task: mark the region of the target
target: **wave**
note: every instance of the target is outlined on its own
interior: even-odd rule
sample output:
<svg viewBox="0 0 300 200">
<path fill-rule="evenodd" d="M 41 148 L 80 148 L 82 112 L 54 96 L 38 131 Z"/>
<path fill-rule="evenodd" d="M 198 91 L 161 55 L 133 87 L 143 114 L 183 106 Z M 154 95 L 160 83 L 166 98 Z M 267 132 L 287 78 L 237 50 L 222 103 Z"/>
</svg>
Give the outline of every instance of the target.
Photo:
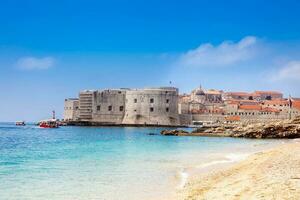
<svg viewBox="0 0 300 200">
<path fill-rule="evenodd" d="M 178 188 L 181 189 L 185 186 L 188 180 L 189 174 L 185 171 L 187 170 L 182 169 L 179 173 L 180 177 L 180 184 L 179 182 Z"/>
<path fill-rule="evenodd" d="M 209 161 L 211 162 L 204 163 L 195 167 L 197 169 L 204 169 L 208 167 L 220 164 L 228 163 L 232 163 L 244 160 L 245 159 L 251 154 L 249 153 L 231 153 L 224 156 L 224 159 Z M 180 189 L 184 188 L 184 187 L 187 183 L 188 182 L 189 174 L 186 169 L 181 169 L 179 173 L 180 179 L 180 181 L 178 187 Z"/>
<path fill-rule="evenodd" d="M 241 154 L 242 153 L 237 154 L 231 153 L 224 156 L 225 159 L 211 161 L 197 166 L 198 169 L 201 169 L 211 166 L 224 163 L 230 163 L 240 161 L 248 157 L 250 154 L 245 153 Z"/>
</svg>

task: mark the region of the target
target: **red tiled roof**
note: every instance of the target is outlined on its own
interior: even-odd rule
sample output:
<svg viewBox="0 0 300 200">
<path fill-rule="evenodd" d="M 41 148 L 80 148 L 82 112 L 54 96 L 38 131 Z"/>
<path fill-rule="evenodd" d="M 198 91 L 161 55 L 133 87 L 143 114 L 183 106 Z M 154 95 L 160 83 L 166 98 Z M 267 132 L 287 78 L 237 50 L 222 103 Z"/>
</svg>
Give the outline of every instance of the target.
<svg viewBox="0 0 300 200">
<path fill-rule="evenodd" d="M 281 92 L 273 91 L 256 91 L 253 93 L 260 94 L 273 94 L 282 95 L 282 93 Z"/>
<path fill-rule="evenodd" d="M 239 105 L 239 102 L 235 101 L 227 101 L 227 104 L 234 105 Z"/>
<path fill-rule="evenodd" d="M 240 116 L 229 116 L 225 117 L 225 120 L 228 121 L 240 121 Z"/>
<path fill-rule="evenodd" d="M 260 111 L 261 112 L 280 112 L 280 110 L 274 108 L 268 107 L 262 108 L 262 106 L 260 105 L 241 105 L 240 104 L 239 109 L 244 110 Z"/>
<path fill-rule="evenodd" d="M 289 104 L 289 101 L 284 99 L 279 99 L 277 100 L 268 100 L 264 101 L 265 104 L 274 105 L 280 105 Z"/>
<path fill-rule="evenodd" d="M 300 111 L 300 100 L 296 100 L 298 101 L 292 101 L 292 107 Z"/>
<path fill-rule="evenodd" d="M 264 112 L 274 112 L 278 113 L 281 111 L 279 110 L 274 108 L 266 107 L 264 109 L 263 107 L 261 111 Z"/>
<path fill-rule="evenodd" d="M 227 103 L 228 104 L 243 105 L 247 105 L 252 104 L 250 105 L 256 104 L 254 105 L 259 105 L 260 102 L 259 102 L 255 100 L 230 100 L 226 101 Z"/>
<path fill-rule="evenodd" d="M 227 92 L 226 95 L 230 95 L 241 96 L 250 96 L 250 94 L 246 92 Z"/>
<path fill-rule="evenodd" d="M 193 114 L 202 114 L 208 112 L 204 109 L 192 109 L 191 112 Z"/>
<path fill-rule="evenodd" d="M 259 105 L 241 105 L 240 104 L 239 109 L 246 110 L 254 110 L 258 111 L 262 110 L 262 107 Z"/>
<path fill-rule="evenodd" d="M 256 93 L 255 93 L 251 93 L 248 95 L 255 97 L 259 97 L 261 95 Z"/>
</svg>

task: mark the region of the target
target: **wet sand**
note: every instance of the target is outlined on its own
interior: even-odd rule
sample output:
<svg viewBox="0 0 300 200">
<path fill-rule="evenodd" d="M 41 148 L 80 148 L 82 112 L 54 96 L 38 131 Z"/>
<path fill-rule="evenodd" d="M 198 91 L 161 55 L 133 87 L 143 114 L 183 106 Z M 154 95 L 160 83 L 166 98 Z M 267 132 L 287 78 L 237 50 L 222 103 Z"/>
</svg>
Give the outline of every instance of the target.
<svg viewBox="0 0 300 200">
<path fill-rule="evenodd" d="M 248 199 L 286 199 L 293 200 L 300 199 L 300 141 L 295 139 L 295 142 L 281 145 L 269 150 L 251 155 L 245 160 L 232 166 L 222 170 L 216 170 L 204 175 L 199 175 L 192 178 L 189 182 L 176 196 L 177 199 L 191 200 L 218 199 L 227 200 Z"/>
</svg>

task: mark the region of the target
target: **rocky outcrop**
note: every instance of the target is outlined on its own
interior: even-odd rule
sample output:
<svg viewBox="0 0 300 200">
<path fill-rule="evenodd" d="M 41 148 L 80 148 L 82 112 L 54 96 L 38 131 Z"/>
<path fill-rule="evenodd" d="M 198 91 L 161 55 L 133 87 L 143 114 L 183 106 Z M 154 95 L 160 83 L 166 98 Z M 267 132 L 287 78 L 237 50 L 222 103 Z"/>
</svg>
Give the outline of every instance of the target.
<svg viewBox="0 0 300 200">
<path fill-rule="evenodd" d="M 179 130 L 175 129 L 176 130 L 165 130 L 161 131 L 161 134 L 167 136 L 182 136 L 187 135 L 190 133 L 188 132 L 183 130 Z"/>
<path fill-rule="evenodd" d="M 192 135 L 199 136 L 213 136 L 226 137 L 230 136 L 230 131 L 235 127 L 231 125 L 219 125 L 221 126 L 209 127 L 211 126 L 206 126 L 199 128 L 198 128 L 191 133 Z"/>
<path fill-rule="evenodd" d="M 232 137 L 258 138 L 300 138 L 300 117 L 298 117 L 293 120 L 288 120 L 273 122 L 266 123 L 246 124 L 226 125 L 222 125 L 215 127 L 201 127 L 190 133 L 182 130 L 166 130 L 161 132 L 162 135 L 186 136 L 199 136 Z"/>
<path fill-rule="evenodd" d="M 267 123 L 268 124 L 261 123 L 250 125 L 248 125 L 244 127 L 238 126 L 232 130 L 231 137 L 237 137 L 258 138 L 300 138 L 300 118 L 296 118 L 295 120 L 289 120 L 277 122 Z"/>
</svg>

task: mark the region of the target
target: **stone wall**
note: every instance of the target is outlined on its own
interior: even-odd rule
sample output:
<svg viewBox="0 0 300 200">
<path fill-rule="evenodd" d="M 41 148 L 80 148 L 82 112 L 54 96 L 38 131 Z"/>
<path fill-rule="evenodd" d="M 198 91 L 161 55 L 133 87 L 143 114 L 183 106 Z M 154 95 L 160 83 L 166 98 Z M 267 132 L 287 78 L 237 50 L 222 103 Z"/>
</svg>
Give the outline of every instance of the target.
<svg viewBox="0 0 300 200">
<path fill-rule="evenodd" d="M 125 112 L 125 96 L 126 90 L 120 90 L 109 90 L 97 91 L 95 95 L 94 94 L 94 99 L 92 119 L 93 122 L 97 122 L 105 124 L 121 124 L 123 120 Z"/>
<path fill-rule="evenodd" d="M 219 122 L 217 121 L 221 122 L 225 121 L 225 115 L 219 114 L 193 114 L 192 117 L 192 121 L 198 121 L 209 122 L 207 121 L 212 122 Z"/>
<path fill-rule="evenodd" d="M 171 87 L 164 87 L 160 88 L 132 89 L 121 89 L 99 90 L 95 91 L 87 90 L 79 93 L 79 110 L 78 119 L 72 118 L 80 124 L 107 125 L 145 125 L 176 126 L 180 125 L 178 113 L 178 89 Z M 71 113 L 66 110 L 66 114 L 67 118 L 71 118 Z"/>
<path fill-rule="evenodd" d="M 181 102 L 183 103 L 179 103 L 178 106 L 178 113 L 181 114 L 189 114 L 190 112 L 190 103 L 188 102 Z"/>
<path fill-rule="evenodd" d="M 70 99 L 65 99 L 64 106 L 64 120 L 67 121 L 74 121 L 78 119 L 79 111 L 79 100 L 75 98 L 68 98 Z"/>
<path fill-rule="evenodd" d="M 178 88 L 151 88 L 145 89 L 127 90 L 126 93 L 125 114 L 123 124 L 133 124 L 156 125 L 179 125 L 178 106 Z"/>
<path fill-rule="evenodd" d="M 179 117 L 180 125 L 186 126 L 191 125 L 193 120 L 192 119 L 192 115 L 190 114 L 179 114 Z"/>
<path fill-rule="evenodd" d="M 203 121 L 220 122 L 224 122 L 226 121 L 226 117 L 233 116 L 238 116 L 240 120 L 238 121 L 243 122 L 265 122 L 269 121 L 282 120 L 289 119 L 289 114 L 267 113 L 263 114 L 259 112 L 249 112 L 243 112 L 239 111 L 237 115 L 232 115 L 212 114 L 193 114 L 192 117 L 192 121 Z M 295 112 L 294 114 L 292 111 L 291 116 L 292 119 L 300 115 Z"/>
<path fill-rule="evenodd" d="M 95 91 L 86 90 L 79 93 L 79 120 L 84 121 L 88 121 L 92 120 L 92 119 L 93 101 L 95 93 Z"/>
</svg>

